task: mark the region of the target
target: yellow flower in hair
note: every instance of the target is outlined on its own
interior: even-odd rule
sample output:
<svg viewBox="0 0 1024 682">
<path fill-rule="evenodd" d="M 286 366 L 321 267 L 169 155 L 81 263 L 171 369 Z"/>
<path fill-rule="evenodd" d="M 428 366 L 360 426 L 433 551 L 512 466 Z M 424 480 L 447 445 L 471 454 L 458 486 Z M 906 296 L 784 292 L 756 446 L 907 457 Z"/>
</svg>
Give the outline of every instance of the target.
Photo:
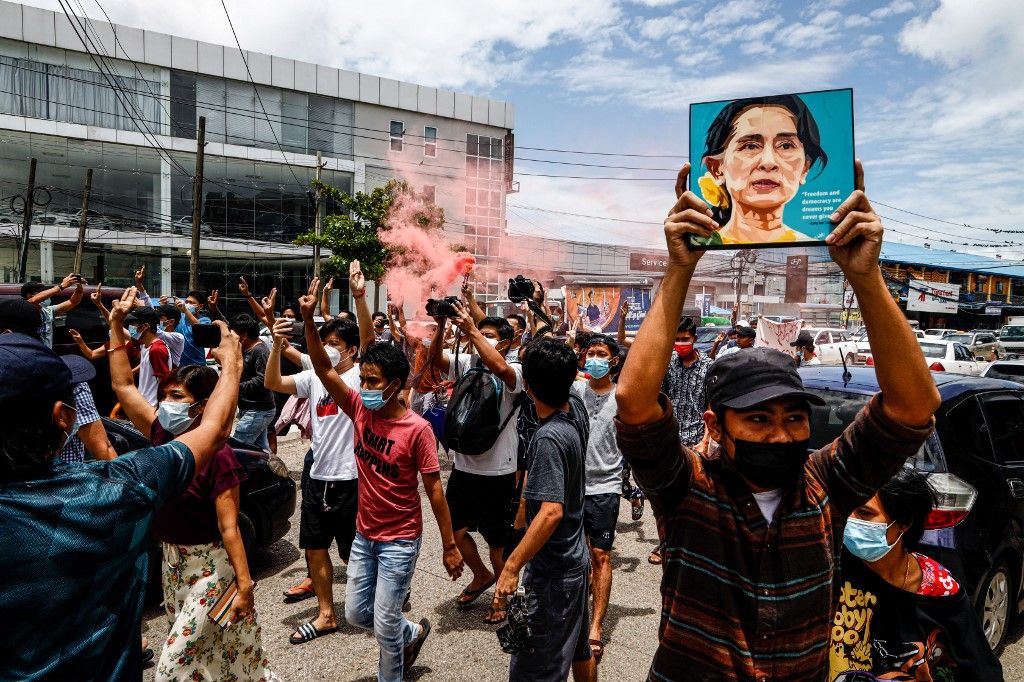
<svg viewBox="0 0 1024 682">
<path fill-rule="evenodd" d="M 729 207 L 729 198 L 728 194 L 722 186 L 718 184 L 709 172 L 699 178 L 698 183 L 699 187 L 704 198 L 710 205 L 725 209 Z"/>
</svg>

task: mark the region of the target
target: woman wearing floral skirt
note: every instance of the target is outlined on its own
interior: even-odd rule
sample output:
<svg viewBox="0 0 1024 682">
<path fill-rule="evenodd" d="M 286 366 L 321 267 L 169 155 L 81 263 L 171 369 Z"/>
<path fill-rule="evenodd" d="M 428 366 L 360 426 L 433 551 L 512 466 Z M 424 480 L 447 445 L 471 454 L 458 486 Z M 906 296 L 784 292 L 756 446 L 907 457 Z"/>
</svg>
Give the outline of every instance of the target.
<svg viewBox="0 0 1024 682">
<path fill-rule="evenodd" d="M 156 669 L 156 680 L 207 680 L 270 681 L 279 679 L 271 671 L 261 643 L 261 634 L 253 606 L 253 586 L 238 525 L 239 486 L 246 476 L 232 449 L 225 443 L 204 469 L 196 471 L 193 481 L 181 496 L 166 503 L 158 512 L 153 529 L 163 548 L 163 585 L 164 603 L 170 630 Z M 216 384 L 217 372 L 205 366 L 191 365 L 176 368 L 160 383 L 158 407 L 151 406 L 134 385 L 127 364 L 111 362 L 112 383 L 125 413 L 142 433 L 150 433 L 153 444 L 163 444 L 198 425 L 207 400 Z M 225 624 L 223 628 L 208 617 L 213 606 L 233 581 L 237 581 L 237 592 Z"/>
</svg>

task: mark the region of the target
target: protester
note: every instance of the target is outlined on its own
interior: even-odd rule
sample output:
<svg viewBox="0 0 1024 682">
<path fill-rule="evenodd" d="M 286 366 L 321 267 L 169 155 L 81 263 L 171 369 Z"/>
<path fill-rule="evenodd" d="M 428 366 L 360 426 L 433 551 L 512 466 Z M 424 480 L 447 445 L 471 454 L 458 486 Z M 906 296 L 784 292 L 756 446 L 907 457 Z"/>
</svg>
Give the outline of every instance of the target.
<svg viewBox="0 0 1024 682">
<path fill-rule="evenodd" d="M 642 325 L 617 386 L 619 446 L 650 501 L 666 538 L 659 645 L 647 679 L 752 679 L 821 680 L 827 671 L 832 611 L 840 590 L 836 557 L 846 519 L 892 477 L 930 434 L 940 398 L 918 344 L 889 292 L 878 263 L 883 227 L 863 192 L 863 172 L 857 162 L 856 191 L 834 212 L 834 229 L 827 238 L 831 255 L 855 290 L 869 334 L 888 340 L 875 355 L 877 380 L 881 389 L 837 440 L 809 456 L 809 404 L 824 401 L 805 390 L 790 356 L 767 348 L 750 349 L 721 358 L 708 371 L 706 426 L 721 449 L 709 460 L 681 444 L 672 404 L 658 393 L 688 286 L 702 253 L 688 248 L 688 235 L 709 236 L 719 227 L 704 202 L 684 189 L 689 163 L 680 172 L 678 199 L 665 221 L 669 263 L 660 291 Z"/>
<path fill-rule="evenodd" d="M 382 312 L 378 311 L 373 313 L 372 318 L 372 324 L 375 334 L 375 343 L 387 342 L 389 343 L 392 341 L 391 332 L 387 328 L 387 316 Z"/>
<path fill-rule="evenodd" d="M 65 315 L 79 305 L 83 297 L 85 280 L 81 276 L 74 274 L 68 274 L 59 285 L 47 285 L 41 282 L 28 282 L 21 287 L 21 296 L 38 309 L 40 316 L 39 337 L 46 346 L 53 348 L 54 317 Z M 75 289 L 69 299 L 58 304 L 51 304 L 52 296 L 58 295 L 74 283 Z"/>
<path fill-rule="evenodd" d="M 805 331 L 801 331 L 795 341 L 789 345 L 797 350 L 795 359 L 797 366 L 803 366 L 820 365 L 821 361 L 815 351 L 815 346 L 812 338 L 809 332 Z"/>
<path fill-rule="evenodd" d="M 589 439 L 586 446 L 585 467 L 585 497 L 583 513 L 584 530 L 590 550 L 590 562 L 592 573 L 593 610 L 589 627 L 589 644 L 596 663 L 600 663 L 604 653 L 603 622 L 608 607 L 612 584 L 611 554 L 619 512 L 619 500 L 622 484 L 622 456 L 617 446 L 614 419 L 617 409 L 613 384 L 611 380 L 612 370 L 619 362 L 617 343 L 608 336 L 596 335 L 590 339 L 586 354 L 585 370 L 590 380 L 577 380 L 572 386 L 572 393 L 581 400 L 589 417 Z"/>
<path fill-rule="evenodd" d="M 106 461 L 72 464 L 61 462 L 56 455 L 74 430 L 75 414 L 71 373 L 63 362 L 40 342 L 20 334 L 0 334 L 0 514 L 5 520 L 0 535 L 4 548 L 0 561 L 0 622 L 4 622 L 4 656 L 0 657 L 0 679 L 118 680 L 142 678 L 139 641 L 150 529 L 156 510 L 185 491 L 196 472 L 204 469 L 229 433 L 239 384 L 241 359 L 237 338 L 224 327 L 221 345 L 214 352 L 222 367 L 220 380 L 207 402 L 202 423 L 168 444 L 146 448 Z M 110 353 L 122 352 L 127 344 L 118 343 Z"/>
<path fill-rule="evenodd" d="M 856 679 L 856 671 L 869 671 L 874 679 L 917 679 L 963 681 L 1003 680 L 1001 666 L 987 642 L 968 594 L 941 563 L 915 551 L 935 501 L 925 474 L 905 468 L 881 488 L 877 494 L 853 511 L 846 525 L 841 563 L 843 586 L 838 595 L 830 645 L 830 670 L 828 679 L 834 682 Z"/>
<path fill-rule="evenodd" d="M 567 679 L 571 668 L 576 682 L 596 680 L 596 669 L 588 640 L 588 556 L 584 539 L 585 469 L 589 425 L 586 408 L 570 391 L 576 376 L 576 357 L 569 348 L 555 340 L 539 340 L 529 346 L 524 355 L 523 376 L 527 391 L 535 403 L 540 426 L 531 442 L 528 455 L 528 474 L 523 493 L 527 525 L 525 535 L 506 562 L 496 585 L 492 610 L 504 609 L 507 599 L 517 591 L 520 573 L 525 567 L 522 582 L 527 591 L 528 618 L 534 634 L 529 641 L 533 651 L 511 655 L 509 679 L 514 682 L 553 682 Z"/>
<path fill-rule="evenodd" d="M 232 437 L 243 443 L 269 450 L 268 430 L 273 422 L 276 408 L 273 393 L 264 386 L 265 373 L 270 351 L 259 339 L 259 325 L 248 313 L 241 313 L 232 318 L 229 328 L 240 337 L 244 359 L 242 378 L 238 402 L 239 411 L 238 420 Z"/>
<path fill-rule="evenodd" d="M 282 319 L 283 324 L 275 325 L 274 340 L 265 375 L 265 387 L 271 390 L 305 399 L 309 410 L 312 436 L 309 463 L 303 470 L 299 547 L 304 550 L 314 593 L 318 599 L 319 612 L 313 620 L 299 627 L 290 637 L 290 643 L 299 644 L 338 631 L 333 596 L 333 566 L 329 552 L 332 542 L 337 542 L 339 556 L 347 565 L 356 530 L 357 489 L 358 483 L 352 420 L 342 412 L 313 370 L 306 370 L 290 376 L 281 376 L 281 352 L 291 339 L 291 323 Z M 360 342 L 359 330 L 355 323 L 347 320 L 333 319 L 323 325 L 318 332 L 335 370 L 350 389 L 359 390 L 359 370 L 354 362 Z M 290 593 L 298 595 L 298 587 Z"/>
<path fill-rule="evenodd" d="M 232 448 L 222 441 L 207 466 L 199 469 L 185 491 L 158 510 L 152 532 L 161 543 L 163 554 L 163 600 L 170 630 L 156 668 L 156 680 L 199 679 L 277 679 L 268 667 L 253 606 L 254 586 L 238 524 L 240 485 L 247 477 Z M 121 353 L 110 354 L 110 369 L 113 388 L 126 415 L 157 446 L 200 428 L 218 380 L 216 370 L 201 364 L 179 367 L 160 382 L 158 406 L 154 408 L 132 382 L 130 365 Z M 224 628 L 207 618 L 213 601 L 233 584 L 238 587 Z M 111 311 L 112 342 L 117 346 L 126 341 L 120 323 L 131 304 L 130 298 L 115 304 Z"/>
<path fill-rule="evenodd" d="M 175 298 L 174 303 L 181 313 L 181 318 L 176 328 L 177 332 L 183 335 L 185 342 L 181 358 L 181 365 L 202 365 L 206 363 L 206 350 L 195 345 L 193 338 L 192 327 L 197 324 L 208 324 L 212 321 L 204 309 L 202 302 L 207 299 L 201 291 L 190 291 L 184 300 Z"/>
<path fill-rule="evenodd" d="M 411 668 L 431 630 L 426 617 L 416 625 L 402 616 L 402 607 L 410 587 L 421 544 L 423 528 L 421 505 L 416 476 L 418 471 L 441 533 L 444 569 L 454 581 L 461 575 L 463 561 L 452 532 L 450 516 L 441 483 L 435 442 L 428 423 L 403 405 L 397 398 L 409 372 L 408 361 L 398 348 L 385 342 L 368 346 L 360 364 L 360 392 L 350 389 L 334 369 L 315 328 L 313 319 L 320 279 L 314 278 L 306 295 L 298 299 L 305 326 L 306 344 L 317 375 L 335 402 L 353 422 L 359 483 L 358 488 L 357 534 L 353 542 L 347 574 L 346 619 L 351 625 L 373 631 L 381 648 L 378 669 L 378 682 L 398 682 Z M 365 299 L 365 280 L 355 260 L 350 265 L 350 281 L 356 300 L 359 319 L 370 314 Z"/>
<path fill-rule="evenodd" d="M 756 338 L 756 330 L 748 326 L 738 326 L 735 330 L 735 344 L 719 351 L 715 359 L 720 359 L 737 352 L 748 349 L 753 348 Z"/>
<path fill-rule="evenodd" d="M 159 339 L 156 332 L 160 324 L 160 317 L 152 307 L 136 307 L 126 316 L 111 320 L 111 331 L 123 321 L 127 323 L 129 336 L 140 357 L 138 380 L 139 390 L 151 406 L 156 406 L 158 399 L 158 386 L 170 372 L 170 353 L 165 343 Z M 115 343 L 112 335 L 110 343 Z M 118 327 L 117 332 L 123 331 Z"/>
<path fill-rule="evenodd" d="M 707 356 L 713 360 L 718 357 L 719 351 L 735 347 L 737 343 L 737 327 L 733 326 L 728 331 L 718 334 Z"/>
<path fill-rule="evenodd" d="M 524 339 L 527 332 L 526 320 L 524 316 L 517 313 L 506 315 L 506 320 L 513 329 L 513 336 L 512 341 L 506 354 L 506 360 L 509 362 L 520 362 L 520 353 L 525 343 Z"/>
<path fill-rule="evenodd" d="M 96 460 L 110 460 L 117 457 L 117 453 L 109 439 L 100 416 L 97 410 L 89 382 L 96 377 L 96 368 L 87 360 L 79 356 L 68 355 L 60 357 L 72 372 L 72 380 L 74 387 L 74 400 L 76 408 L 75 435 L 67 440 L 60 452 L 60 459 L 67 463 L 84 463 L 86 450 Z"/>
<path fill-rule="evenodd" d="M 439 325 L 431 345 L 430 362 L 453 382 L 469 379 L 470 368 L 478 368 L 492 375 L 500 395 L 499 409 L 496 417 L 500 429 L 492 445 L 481 454 L 469 455 L 452 449 L 453 469 L 448 481 L 446 496 L 459 549 L 473 575 L 471 581 L 455 599 L 459 607 L 469 606 L 494 584 L 504 565 L 503 553 L 509 522 L 509 506 L 515 492 L 519 442 L 515 424 L 509 424 L 516 409 L 516 396 L 523 391 L 521 364 L 505 360 L 513 335 L 513 329 L 504 318 L 485 317 L 476 325 L 466 307 L 455 303 L 457 315 L 451 320 L 473 347 L 477 355 L 458 353 L 451 359 L 440 352 L 443 318 L 435 318 Z M 470 532 L 479 532 L 488 549 L 491 571 L 484 563 Z M 483 618 L 486 623 L 495 624 L 505 620 L 505 610 L 492 611 Z"/>
<path fill-rule="evenodd" d="M 182 366 L 181 360 L 185 345 L 184 335 L 176 331 L 182 317 L 181 313 L 176 306 L 168 304 L 156 306 L 159 322 L 156 332 L 157 336 L 167 347 L 170 357 L 170 365 L 171 369 Z"/>
</svg>

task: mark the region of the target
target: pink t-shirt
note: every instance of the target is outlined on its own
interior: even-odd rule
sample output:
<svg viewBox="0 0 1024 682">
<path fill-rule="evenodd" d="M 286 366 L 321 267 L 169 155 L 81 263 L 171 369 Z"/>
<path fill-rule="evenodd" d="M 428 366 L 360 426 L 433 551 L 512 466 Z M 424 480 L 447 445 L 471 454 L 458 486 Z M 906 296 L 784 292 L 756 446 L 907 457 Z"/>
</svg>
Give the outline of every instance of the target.
<svg viewBox="0 0 1024 682">
<path fill-rule="evenodd" d="M 358 507 L 356 523 L 358 532 L 370 540 L 383 541 L 418 538 L 422 533 L 422 516 L 417 475 L 435 473 L 440 470 L 435 439 L 429 423 L 410 409 L 400 419 L 385 419 L 364 407 L 358 392 L 350 390 L 341 407 L 353 422 L 355 434 L 354 450 L 358 469 Z"/>
</svg>

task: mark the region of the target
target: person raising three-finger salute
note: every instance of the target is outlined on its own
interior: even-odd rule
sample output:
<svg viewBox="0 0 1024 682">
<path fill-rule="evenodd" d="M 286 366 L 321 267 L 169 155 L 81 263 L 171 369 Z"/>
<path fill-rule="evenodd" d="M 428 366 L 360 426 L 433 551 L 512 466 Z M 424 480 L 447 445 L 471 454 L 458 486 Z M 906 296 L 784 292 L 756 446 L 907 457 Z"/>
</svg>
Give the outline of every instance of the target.
<svg viewBox="0 0 1024 682">
<path fill-rule="evenodd" d="M 820 680 L 827 671 L 831 620 L 838 587 L 836 557 L 848 515 L 872 496 L 920 446 L 931 431 L 939 395 L 916 340 L 885 285 L 878 262 L 884 228 L 864 194 L 862 167 L 856 162 L 856 189 L 831 218 L 836 227 L 827 240 L 831 256 L 853 286 L 870 336 L 888 339 L 874 356 L 880 391 L 838 439 L 809 456 L 810 404 L 822 404 L 821 397 L 806 391 L 789 355 L 768 348 L 755 348 L 718 359 L 707 371 L 705 425 L 712 439 L 722 445 L 706 459 L 681 444 L 672 404 L 659 391 L 689 283 L 702 253 L 688 246 L 689 235 L 708 237 L 720 228 L 708 208 L 685 184 L 690 165 L 683 165 L 676 188 L 677 199 L 663 224 L 670 258 L 661 289 L 639 331 L 617 385 L 617 441 L 665 534 L 660 641 L 647 679 L 751 679 Z"/>
</svg>

